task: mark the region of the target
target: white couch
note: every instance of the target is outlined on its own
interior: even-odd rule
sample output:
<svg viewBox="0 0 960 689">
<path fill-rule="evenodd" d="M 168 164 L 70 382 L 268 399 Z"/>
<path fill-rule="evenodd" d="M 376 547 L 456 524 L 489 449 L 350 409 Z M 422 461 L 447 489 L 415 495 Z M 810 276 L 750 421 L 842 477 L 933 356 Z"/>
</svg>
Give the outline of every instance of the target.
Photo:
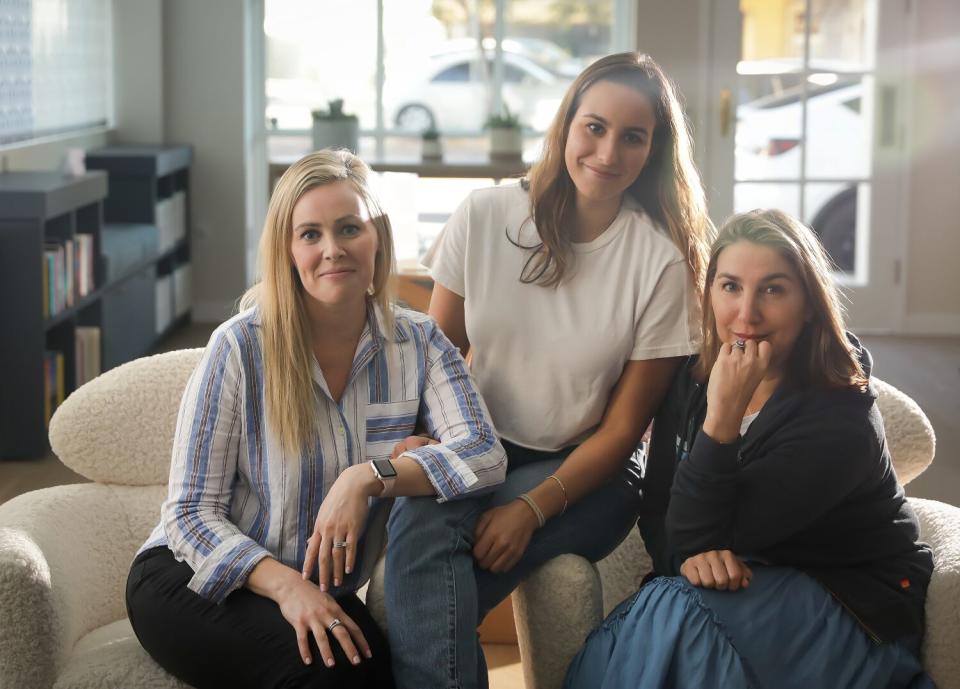
<svg viewBox="0 0 960 689">
<path fill-rule="evenodd" d="M 127 689 L 184 687 L 151 660 L 135 639 L 126 616 L 124 590 L 129 563 L 159 518 L 159 506 L 164 497 L 176 417 L 181 394 L 202 350 L 176 351 L 138 360 L 104 374 L 71 395 L 55 414 L 50 427 L 51 446 L 63 462 L 93 483 L 48 488 L 21 495 L 0 506 L 0 689 Z M 562 556 L 544 566 L 519 588 L 513 599 L 528 689 L 559 688 L 566 666 L 589 631 L 614 604 L 634 590 L 647 567 L 640 537 L 633 534 L 618 550 L 596 567 L 575 556 Z M 929 598 L 925 664 L 942 689 L 960 688 L 960 547 L 960 510 L 936 502 L 912 500 L 923 524 L 923 536 L 934 548 L 938 560 Z M 933 436 L 924 415 L 907 397 L 885 385 L 881 403 L 900 479 L 908 482 L 928 465 L 933 455 Z M 375 618 L 383 621 L 382 560 L 366 596 Z"/>
</svg>

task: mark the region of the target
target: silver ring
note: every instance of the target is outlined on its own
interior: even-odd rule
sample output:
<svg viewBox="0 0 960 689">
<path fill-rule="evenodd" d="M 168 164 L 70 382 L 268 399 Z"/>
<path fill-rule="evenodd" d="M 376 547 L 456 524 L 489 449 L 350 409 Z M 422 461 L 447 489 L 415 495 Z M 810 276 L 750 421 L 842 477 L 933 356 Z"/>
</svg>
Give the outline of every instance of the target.
<svg viewBox="0 0 960 689">
<path fill-rule="evenodd" d="M 342 623 L 340 619 L 336 618 L 335 617 L 327 627 L 328 631 L 331 632 L 338 626 L 342 625 Z"/>
<path fill-rule="evenodd" d="M 346 541 L 336 541 L 336 539 L 333 543 L 332 547 L 335 548 L 346 548 L 348 544 L 347 543 Z"/>
<path fill-rule="evenodd" d="M 746 342 L 741 339 L 737 339 L 733 345 L 733 347 L 743 350 L 745 349 Z"/>
</svg>

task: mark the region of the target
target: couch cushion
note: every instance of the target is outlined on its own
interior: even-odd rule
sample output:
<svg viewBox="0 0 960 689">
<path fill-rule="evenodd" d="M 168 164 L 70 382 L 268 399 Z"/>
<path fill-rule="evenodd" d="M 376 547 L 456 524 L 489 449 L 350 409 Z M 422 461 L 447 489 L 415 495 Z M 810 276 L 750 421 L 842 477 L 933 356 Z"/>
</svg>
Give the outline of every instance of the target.
<svg viewBox="0 0 960 689">
<path fill-rule="evenodd" d="M 134 687 L 138 689 L 188 689 L 188 686 L 167 673 L 151 658 L 141 646 L 133 632 L 128 619 L 124 618 L 91 631 L 78 641 L 54 685 L 54 689 L 128 689 Z"/>
<path fill-rule="evenodd" d="M 65 465 L 93 481 L 129 485 L 167 484 L 177 416 L 182 395 L 188 379 L 201 357 L 202 348 L 169 352 L 135 360 L 107 372 L 84 385 L 68 397 L 52 417 L 49 432 L 51 447 Z"/>
<path fill-rule="evenodd" d="M 904 486 L 921 474 L 933 462 L 935 451 L 935 436 L 932 426 L 924 413 L 916 402 L 906 394 L 888 383 L 873 377 L 873 381 L 878 393 L 877 403 L 882 415 L 888 447 L 899 480 Z"/>
</svg>

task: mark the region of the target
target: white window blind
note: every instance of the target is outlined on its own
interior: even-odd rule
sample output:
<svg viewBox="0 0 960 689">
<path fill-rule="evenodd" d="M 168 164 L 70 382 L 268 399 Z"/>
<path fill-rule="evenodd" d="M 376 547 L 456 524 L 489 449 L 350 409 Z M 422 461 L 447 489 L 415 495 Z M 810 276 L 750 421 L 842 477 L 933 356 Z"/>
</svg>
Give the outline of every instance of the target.
<svg viewBox="0 0 960 689">
<path fill-rule="evenodd" d="M 0 146 L 108 124 L 112 109 L 112 73 L 111 0 L 0 0 Z"/>
</svg>

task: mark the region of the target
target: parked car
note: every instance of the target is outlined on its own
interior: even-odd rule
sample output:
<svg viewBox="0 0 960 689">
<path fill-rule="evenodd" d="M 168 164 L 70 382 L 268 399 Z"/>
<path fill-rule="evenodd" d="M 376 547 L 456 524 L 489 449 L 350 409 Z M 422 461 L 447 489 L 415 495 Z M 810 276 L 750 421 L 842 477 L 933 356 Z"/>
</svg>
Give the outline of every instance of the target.
<svg viewBox="0 0 960 689">
<path fill-rule="evenodd" d="M 482 60 L 477 50 L 453 50 L 432 55 L 413 68 L 408 68 L 402 76 L 388 74 L 384 90 L 385 111 L 396 128 L 406 131 L 420 131 L 433 127 L 445 132 L 455 131 L 474 132 L 481 130 L 491 108 L 491 89 L 493 77 L 493 50 L 485 50 Z M 511 112 L 518 114 L 521 122 L 537 131 L 545 130 L 572 78 L 559 75 L 530 58 L 516 52 L 503 50 L 504 69 L 502 99 Z"/>
<path fill-rule="evenodd" d="M 843 180 L 869 179 L 870 173 L 869 129 L 861 113 L 863 81 L 828 72 L 808 75 L 806 127 L 806 181 L 803 218 L 818 234 L 839 269 L 849 273 L 855 268 L 856 239 L 857 185 Z M 768 74 L 769 79 L 754 80 L 753 88 L 767 89 L 768 94 L 737 107 L 735 174 L 737 180 L 783 180 L 784 184 L 755 185 L 741 182 L 736 190 L 736 208 L 745 210 L 756 207 L 796 208 L 796 186 L 789 182 L 799 178 L 803 138 L 802 87 L 799 74 Z M 817 178 L 831 180 L 817 183 Z"/>
</svg>

